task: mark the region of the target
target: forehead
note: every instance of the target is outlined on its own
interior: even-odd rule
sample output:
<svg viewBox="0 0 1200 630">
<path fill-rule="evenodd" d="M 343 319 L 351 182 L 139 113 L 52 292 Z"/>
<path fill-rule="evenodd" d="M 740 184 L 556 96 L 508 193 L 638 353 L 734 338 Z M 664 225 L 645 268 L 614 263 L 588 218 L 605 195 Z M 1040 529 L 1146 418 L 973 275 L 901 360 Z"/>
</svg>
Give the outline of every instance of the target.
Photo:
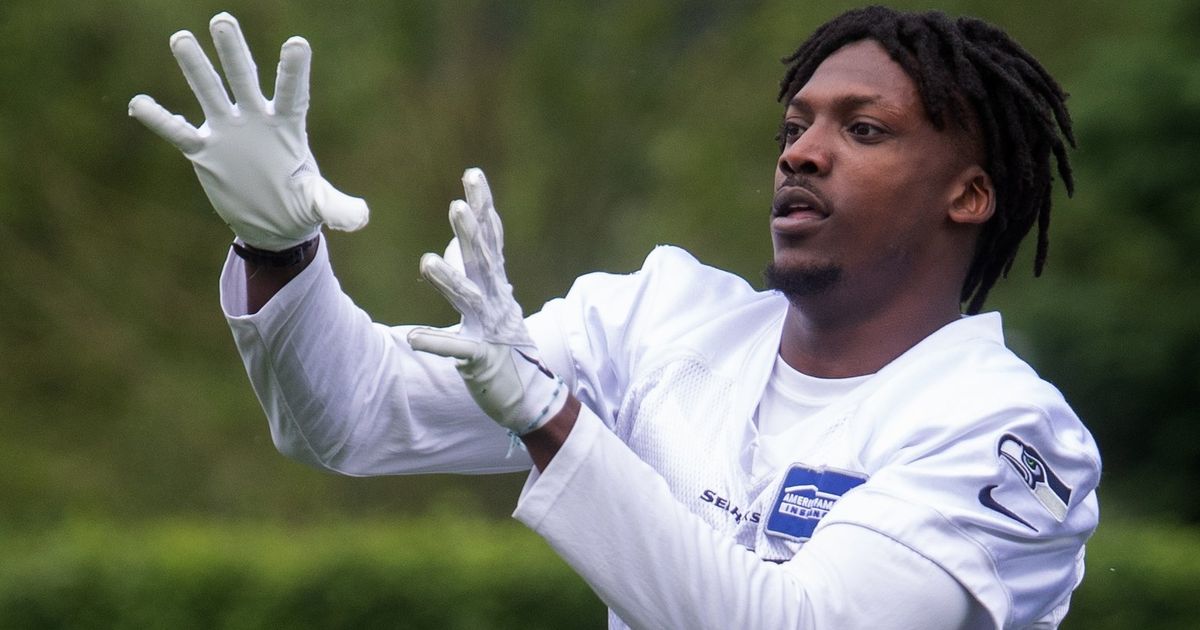
<svg viewBox="0 0 1200 630">
<path fill-rule="evenodd" d="M 903 113 L 923 114 L 923 108 L 916 85 L 900 65 L 893 60 L 878 42 L 868 39 L 847 44 L 830 55 L 822 62 L 792 100 L 792 104 L 801 106 L 818 105 L 825 101 L 852 99 L 858 101 L 869 101 Z"/>
</svg>

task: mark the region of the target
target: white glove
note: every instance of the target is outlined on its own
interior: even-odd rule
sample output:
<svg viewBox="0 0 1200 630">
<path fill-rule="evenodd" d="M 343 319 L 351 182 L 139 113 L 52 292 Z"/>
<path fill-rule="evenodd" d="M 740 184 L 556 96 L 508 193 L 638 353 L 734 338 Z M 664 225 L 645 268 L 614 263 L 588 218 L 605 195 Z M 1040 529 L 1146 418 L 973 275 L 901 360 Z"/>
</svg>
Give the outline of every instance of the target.
<svg viewBox="0 0 1200 630">
<path fill-rule="evenodd" d="M 266 250 L 283 250 L 314 237 L 323 222 L 335 229 L 353 231 L 367 223 L 368 209 L 364 200 L 341 193 L 321 177 L 308 145 L 306 129 L 311 51 L 307 40 L 292 36 L 282 46 L 273 100 L 267 101 L 260 90 L 256 67 L 235 17 L 223 12 L 211 18 L 210 31 L 236 103 L 230 101 L 218 74 L 191 32 L 184 30 L 173 34 L 169 44 L 206 117 L 199 129 L 159 105 L 148 95 L 139 94 L 129 102 L 129 114 L 182 151 L 192 162 L 206 194 L 219 215 L 247 245 Z"/>
<path fill-rule="evenodd" d="M 568 398 L 566 385 L 537 360 L 538 351 L 528 332 L 504 270 L 502 226 L 494 207 L 490 190 L 481 169 L 468 169 L 462 177 L 467 201 L 457 200 L 450 204 L 450 221 L 460 245 L 464 273 L 436 254 L 427 253 L 420 260 L 420 273 L 437 288 L 462 315 L 462 325 L 456 330 L 420 328 L 409 331 L 408 342 L 416 350 L 458 359 L 457 366 L 472 396 L 484 412 L 515 435 L 523 435 L 541 427 L 562 409 Z"/>
</svg>

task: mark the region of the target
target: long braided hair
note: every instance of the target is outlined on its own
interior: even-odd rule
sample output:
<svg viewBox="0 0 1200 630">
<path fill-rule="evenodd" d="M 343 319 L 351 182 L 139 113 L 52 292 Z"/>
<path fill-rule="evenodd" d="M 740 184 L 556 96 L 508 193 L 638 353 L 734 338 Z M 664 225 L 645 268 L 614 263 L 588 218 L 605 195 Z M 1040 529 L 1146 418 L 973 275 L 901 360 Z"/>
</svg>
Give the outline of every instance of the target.
<svg viewBox="0 0 1200 630">
<path fill-rule="evenodd" d="M 782 60 L 788 67 L 780 87 L 779 100 L 786 104 L 805 85 L 822 61 L 844 45 L 866 39 L 876 40 L 915 82 L 926 111 L 935 128 L 944 129 L 948 119 L 968 131 L 977 122 L 985 154 L 985 165 L 996 189 L 996 212 L 983 227 L 959 298 L 969 314 L 979 313 L 993 284 L 1012 269 L 1020 243 L 1036 221 L 1038 229 L 1034 276 L 1040 275 L 1046 261 L 1051 204 L 1050 154 L 1055 157 L 1058 172 L 1070 196 L 1075 189 L 1065 143 L 1075 146 L 1070 117 L 1065 105 L 1066 94 L 1040 63 L 1000 29 L 975 18 L 952 19 L 940 12 L 903 13 L 884 7 L 875 6 L 846 12 L 822 26 L 791 55 Z"/>
</svg>

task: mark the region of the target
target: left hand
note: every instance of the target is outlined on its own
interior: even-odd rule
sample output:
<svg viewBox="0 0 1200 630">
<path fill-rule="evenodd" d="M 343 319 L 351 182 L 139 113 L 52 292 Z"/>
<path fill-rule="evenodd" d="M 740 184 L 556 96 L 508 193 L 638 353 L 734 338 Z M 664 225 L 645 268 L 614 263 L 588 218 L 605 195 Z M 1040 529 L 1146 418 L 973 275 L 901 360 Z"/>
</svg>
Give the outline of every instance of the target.
<svg viewBox="0 0 1200 630">
<path fill-rule="evenodd" d="M 135 96 L 129 103 L 129 114 L 179 149 L 193 164 L 199 181 L 217 213 L 243 242 L 255 248 L 272 251 L 285 250 L 313 238 L 323 224 L 339 230 L 354 231 L 366 225 L 369 212 L 365 201 L 339 191 L 321 176 L 308 145 L 306 120 L 309 103 L 310 47 L 306 40 L 298 36 L 285 41 L 281 50 L 273 99 L 267 100 L 261 90 L 256 66 L 238 23 L 232 15 L 223 12 L 211 18 L 210 31 L 234 99 L 230 98 L 214 67 L 191 32 L 179 31 L 171 37 L 170 46 L 204 113 L 205 121 L 197 128 L 167 110 L 145 94 Z"/>
<path fill-rule="evenodd" d="M 457 359 L 457 367 L 474 400 L 493 420 L 517 435 L 524 435 L 543 426 L 562 409 L 568 398 L 567 386 L 538 360 L 538 350 L 529 334 L 504 269 L 502 228 L 484 173 L 478 169 L 468 169 L 463 176 L 466 201 L 456 200 L 450 204 L 450 221 L 461 248 L 462 270 L 435 254 L 427 253 L 420 260 L 421 275 L 433 284 L 462 316 L 462 323 L 458 330 L 419 328 L 409 332 L 408 341 L 413 349 Z"/>
</svg>

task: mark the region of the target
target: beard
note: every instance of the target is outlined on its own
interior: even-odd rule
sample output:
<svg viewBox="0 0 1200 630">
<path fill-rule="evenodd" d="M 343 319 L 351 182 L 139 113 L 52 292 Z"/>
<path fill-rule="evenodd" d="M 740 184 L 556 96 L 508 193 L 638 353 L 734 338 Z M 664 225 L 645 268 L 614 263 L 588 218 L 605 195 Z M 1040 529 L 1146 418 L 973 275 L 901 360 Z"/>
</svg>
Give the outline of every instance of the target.
<svg viewBox="0 0 1200 630">
<path fill-rule="evenodd" d="M 792 302 L 799 298 L 814 296 L 827 292 L 839 284 L 842 274 L 842 268 L 833 263 L 828 263 L 806 266 L 785 266 L 771 262 L 767 266 L 763 274 L 768 289 L 779 291 Z"/>
</svg>

